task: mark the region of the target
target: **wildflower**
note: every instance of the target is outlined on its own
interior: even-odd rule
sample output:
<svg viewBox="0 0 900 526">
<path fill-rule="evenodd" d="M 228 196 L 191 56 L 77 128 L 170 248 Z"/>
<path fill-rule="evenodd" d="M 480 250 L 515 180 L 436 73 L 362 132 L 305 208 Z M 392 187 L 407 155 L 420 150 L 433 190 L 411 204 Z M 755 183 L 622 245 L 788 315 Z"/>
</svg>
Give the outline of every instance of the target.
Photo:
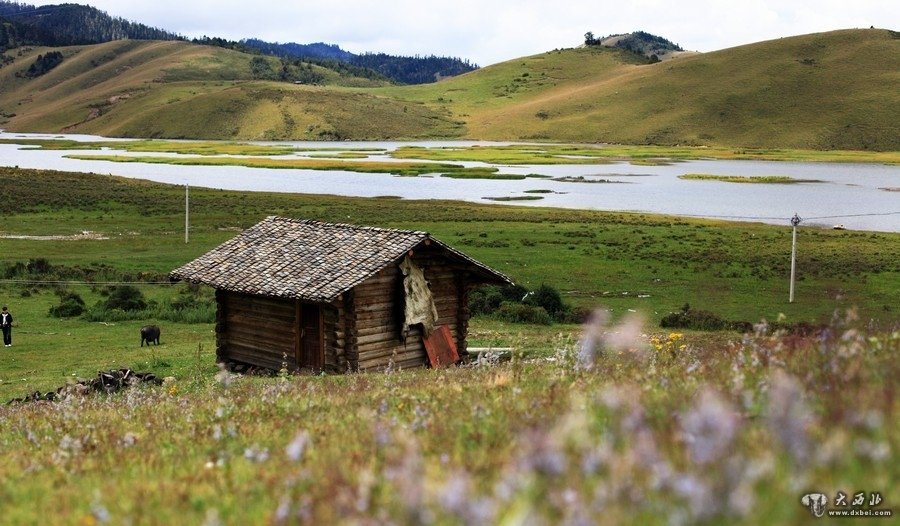
<svg viewBox="0 0 900 526">
<path fill-rule="evenodd" d="M 300 431 L 295 436 L 292 442 L 286 447 L 285 452 L 288 458 L 297 463 L 302 457 L 310 441 L 309 433 L 305 431 Z"/>
<path fill-rule="evenodd" d="M 219 370 L 215 377 L 217 382 L 224 387 L 229 387 L 233 381 L 233 375 L 228 371 L 226 365 L 223 363 L 218 364 Z"/>
<path fill-rule="evenodd" d="M 884 442 L 875 442 L 861 437 L 854 442 L 854 448 L 857 454 L 862 457 L 867 457 L 874 462 L 882 462 L 886 461 L 890 458 L 891 454 L 890 446 Z"/>
<path fill-rule="evenodd" d="M 438 493 L 438 503 L 444 510 L 460 520 L 463 524 L 489 524 L 493 523 L 492 519 L 495 513 L 495 506 L 491 500 L 484 498 L 478 498 L 473 494 L 471 477 L 464 471 L 460 471 L 453 474 L 445 484 L 442 491 Z"/>
<path fill-rule="evenodd" d="M 269 457 L 269 452 L 267 448 L 262 448 L 255 444 L 250 447 L 245 449 L 244 453 L 244 457 L 252 462 L 260 463 L 266 461 Z"/>
<path fill-rule="evenodd" d="M 717 512 L 718 507 L 714 493 L 707 483 L 695 476 L 690 474 L 680 476 L 674 481 L 673 488 L 676 494 L 686 499 L 691 513 L 695 518 L 700 519 L 708 518 Z"/>
<path fill-rule="evenodd" d="M 682 427 L 692 461 L 700 464 L 707 464 L 721 459 L 729 450 L 738 431 L 739 425 L 739 419 L 732 407 L 713 390 L 707 387 L 701 393 L 698 400 L 688 413 L 682 419 Z"/>
<path fill-rule="evenodd" d="M 126 448 L 134 445 L 138 440 L 138 434 L 131 432 L 127 432 L 121 440 L 121 445 Z"/>
<path fill-rule="evenodd" d="M 596 309 L 591 315 L 584 327 L 582 338 L 579 343 L 578 364 L 584 368 L 590 369 L 593 365 L 599 352 L 603 331 L 608 321 L 609 315 L 607 311 L 600 309 Z"/>
<path fill-rule="evenodd" d="M 418 431 L 422 430 L 427 427 L 428 420 L 429 414 L 428 410 L 424 408 L 417 404 L 414 409 L 414 413 L 415 417 L 413 421 L 412 426 L 413 431 Z"/>
<path fill-rule="evenodd" d="M 396 442 L 399 447 L 391 455 L 384 469 L 384 477 L 391 482 L 408 516 L 408 522 L 420 524 L 430 522 L 426 519 L 428 511 L 423 507 L 425 495 L 425 487 L 424 483 L 425 473 L 424 459 L 421 454 L 420 448 L 415 436 L 404 433 L 397 433 Z"/>
<path fill-rule="evenodd" d="M 110 519 L 110 514 L 106 507 L 100 502 L 99 497 L 95 497 L 94 501 L 91 505 L 91 512 L 93 517 L 97 523 L 101 524 L 105 524 L 109 523 Z"/>
<path fill-rule="evenodd" d="M 590 369 L 594 364 L 598 355 L 605 350 L 617 353 L 621 356 L 631 357 L 641 361 L 647 357 L 641 344 L 644 319 L 640 314 L 628 314 L 620 324 L 607 330 L 605 329 L 609 319 L 608 311 L 602 310 L 596 310 L 586 324 L 580 341 L 577 360 L 579 366 L 585 369 Z"/>
<path fill-rule="evenodd" d="M 282 524 L 286 522 L 289 517 L 291 508 L 291 502 L 289 497 L 285 495 L 281 499 L 274 515 L 273 519 L 276 524 Z"/>
<path fill-rule="evenodd" d="M 803 399 L 803 391 L 797 380 L 781 370 L 776 370 L 772 376 L 770 383 L 767 418 L 770 430 L 795 461 L 802 464 L 807 458 L 809 449 L 806 429 L 812 417 Z"/>
<path fill-rule="evenodd" d="M 202 521 L 202 526 L 222 526 L 223 523 L 220 517 L 217 509 L 212 508 L 212 509 L 207 510 L 207 512 L 203 522 Z"/>
</svg>

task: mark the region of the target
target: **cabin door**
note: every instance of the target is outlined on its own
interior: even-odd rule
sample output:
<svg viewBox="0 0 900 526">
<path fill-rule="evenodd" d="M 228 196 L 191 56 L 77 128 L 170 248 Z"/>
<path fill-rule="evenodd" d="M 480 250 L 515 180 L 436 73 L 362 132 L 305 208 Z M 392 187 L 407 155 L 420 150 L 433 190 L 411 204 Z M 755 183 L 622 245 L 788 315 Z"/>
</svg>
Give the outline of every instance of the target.
<svg viewBox="0 0 900 526">
<path fill-rule="evenodd" d="M 324 360 L 324 352 L 321 310 L 319 306 L 305 303 L 298 303 L 299 333 L 299 339 L 297 351 L 297 363 L 300 368 L 306 368 L 318 371 L 323 370 Z"/>
</svg>

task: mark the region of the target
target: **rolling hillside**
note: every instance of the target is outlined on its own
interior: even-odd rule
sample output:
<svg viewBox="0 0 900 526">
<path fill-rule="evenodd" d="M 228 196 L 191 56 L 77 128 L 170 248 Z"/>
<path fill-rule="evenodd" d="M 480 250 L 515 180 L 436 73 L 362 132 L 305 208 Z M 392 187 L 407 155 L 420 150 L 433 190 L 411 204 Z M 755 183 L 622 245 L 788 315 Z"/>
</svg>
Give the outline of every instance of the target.
<svg viewBox="0 0 900 526">
<path fill-rule="evenodd" d="M 93 46 L 62 48 L 66 60 L 40 78 L 26 79 L 15 76 L 50 48 L 6 52 L 16 60 L 0 70 L 0 127 L 16 131 L 77 132 L 116 136 L 245 139 L 316 139 L 455 138 L 706 145 L 832 149 L 900 150 L 900 34 L 885 29 L 839 31 L 780 39 L 708 53 L 681 56 L 654 64 L 627 50 L 597 47 L 558 50 L 505 62 L 433 84 L 417 86 L 379 86 L 377 82 L 323 71 L 326 87 L 254 80 L 250 72 L 251 55 L 181 42 L 115 42 Z"/>
<path fill-rule="evenodd" d="M 655 64 L 629 64 L 627 52 L 593 47 L 550 52 L 502 63 L 431 86 L 386 91 L 399 96 L 440 103 L 466 120 L 468 137 L 483 139 L 526 139 L 643 144 L 680 144 L 802 148 L 900 150 L 900 33 L 883 30 L 847 30 L 774 40 L 710 53 L 683 56 Z"/>
<path fill-rule="evenodd" d="M 447 119 L 446 114 L 422 105 L 374 95 L 347 87 L 376 86 L 386 83 L 348 76 L 314 65 L 308 66 L 322 77 L 325 86 L 311 86 L 282 82 L 254 80 L 250 62 L 262 58 L 220 48 L 177 41 L 144 41 L 122 40 L 96 45 L 59 48 L 19 48 L 13 63 L 0 68 L 0 127 L 12 130 L 100 134 L 108 136 L 231 139 L 321 139 L 446 136 L 459 134 L 459 126 Z M 61 50 L 65 58 L 59 66 L 36 78 L 23 78 L 20 73 L 40 55 L 54 49 Z M 281 67 L 277 58 L 266 58 L 276 70 Z"/>
</svg>

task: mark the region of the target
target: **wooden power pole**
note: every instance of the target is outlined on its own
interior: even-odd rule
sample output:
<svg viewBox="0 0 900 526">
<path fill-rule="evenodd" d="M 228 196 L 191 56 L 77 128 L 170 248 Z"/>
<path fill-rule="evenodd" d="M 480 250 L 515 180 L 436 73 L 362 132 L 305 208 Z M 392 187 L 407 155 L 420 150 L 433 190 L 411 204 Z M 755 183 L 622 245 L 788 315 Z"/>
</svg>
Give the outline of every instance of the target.
<svg viewBox="0 0 900 526">
<path fill-rule="evenodd" d="M 189 185 L 185 183 L 185 231 L 184 236 L 185 234 L 185 243 L 189 243 Z"/>
<path fill-rule="evenodd" d="M 793 303 L 794 299 L 795 284 L 796 264 L 797 227 L 801 223 L 801 219 L 796 213 L 791 220 L 792 227 L 792 240 L 791 263 L 790 285 L 789 298 L 789 303 Z"/>
</svg>

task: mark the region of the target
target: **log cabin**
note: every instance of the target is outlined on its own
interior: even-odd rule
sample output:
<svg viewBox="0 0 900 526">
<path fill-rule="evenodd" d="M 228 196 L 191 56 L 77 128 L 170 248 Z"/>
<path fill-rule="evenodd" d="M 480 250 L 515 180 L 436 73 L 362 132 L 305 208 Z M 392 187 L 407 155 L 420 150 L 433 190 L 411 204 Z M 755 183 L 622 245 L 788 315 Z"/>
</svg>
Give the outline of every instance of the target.
<svg viewBox="0 0 900 526">
<path fill-rule="evenodd" d="M 271 216 L 203 255 L 170 273 L 170 280 L 205 284 L 214 288 L 217 306 L 215 331 L 217 362 L 229 364 L 244 364 L 278 370 L 286 366 L 292 370 L 343 372 L 444 365 L 467 359 L 466 342 L 469 321 L 468 296 L 473 287 L 484 284 L 509 284 L 511 279 L 430 236 L 427 232 L 357 226 Z"/>
</svg>

